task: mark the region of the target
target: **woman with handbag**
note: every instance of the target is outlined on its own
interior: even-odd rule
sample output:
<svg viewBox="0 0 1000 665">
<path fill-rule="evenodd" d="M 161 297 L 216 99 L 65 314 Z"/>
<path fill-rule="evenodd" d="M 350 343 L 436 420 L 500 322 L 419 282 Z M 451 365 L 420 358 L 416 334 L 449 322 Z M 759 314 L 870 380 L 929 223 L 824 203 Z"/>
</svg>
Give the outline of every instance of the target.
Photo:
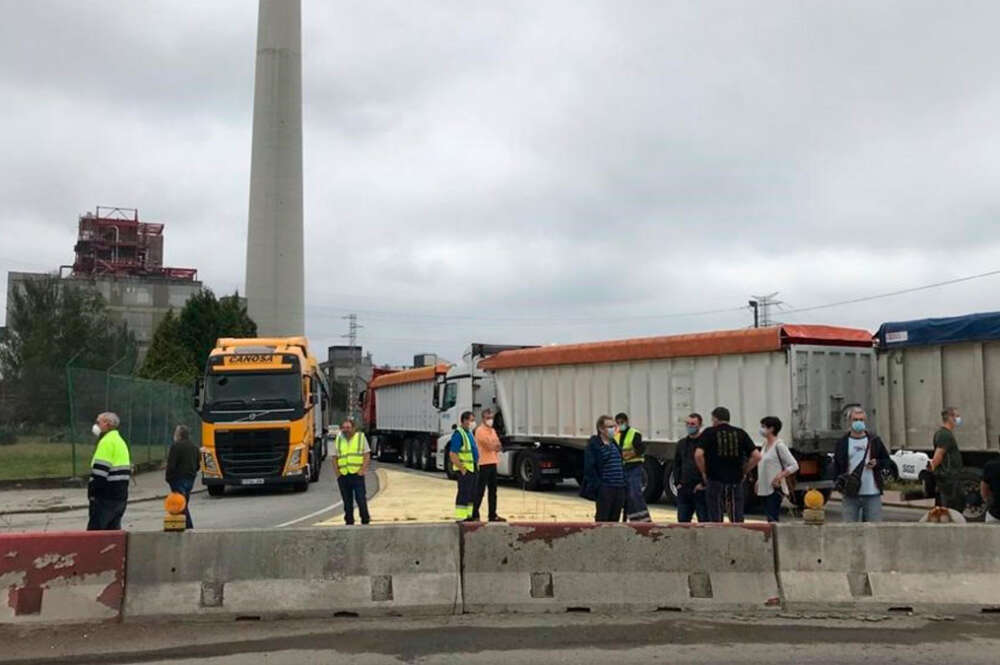
<svg viewBox="0 0 1000 665">
<path fill-rule="evenodd" d="M 760 433 L 766 440 L 761 450 L 762 456 L 758 468 L 756 491 L 757 495 L 762 498 L 765 512 L 768 522 L 778 522 L 785 486 L 784 479 L 798 471 L 798 465 L 785 443 L 777 437 L 782 427 L 780 419 L 773 416 L 767 416 L 760 421 Z"/>
<path fill-rule="evenodd" d="M 868 432 L 865 411 L 858 406 L 849 413 L 850 432 L 837 443 L 834 456 L 836 475 L 835 489 L 841 493 L 842 500 L 843 522 L 880 522 L 882 515 L 882 475 L 879 471 L 890 461 L 888 452 L 880 438 Z"/>
</svg>

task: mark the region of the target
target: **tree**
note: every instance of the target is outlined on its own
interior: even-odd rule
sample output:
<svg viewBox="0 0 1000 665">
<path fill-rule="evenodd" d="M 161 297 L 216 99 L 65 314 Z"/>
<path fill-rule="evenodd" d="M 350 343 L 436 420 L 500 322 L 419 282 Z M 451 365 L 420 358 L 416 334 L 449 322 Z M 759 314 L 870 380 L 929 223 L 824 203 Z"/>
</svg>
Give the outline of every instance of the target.
<svg viewBox="0 0 1000 665">
<path fill-rule="evenodd" d="M 115 323 L 108 314 L 103 297 L 84 282 L 62 279 L 55 275 L 46 276 L 21 282 L 21 287 L 11 289 L 6 332 L 0 340 L 0 374 L 11 397 L 4 400 L 11 413 L 6 419 L 26 423 L 55 425 L 65 422 L 67 412 L 65 369 L 70 360 L 77 367 L 108 368 L 114 364 L 125 374 L 134 368 L 139 349 L 134 336 L 123 323 Z"/>
<path fill-rule="evenodd" d="M 160 322 L 154 334 L 148 354 L 139 374 L 146 378 L 169 379 L 179 383 L 190 382 L 203 372 L 208 356 L 219 337 L 254 337 L 258 334 L 256 325 L 250 318 L 237 293 L 217 299 L 211 290 L 206 288 L 190 297 L 179 314 L 175 316 L 172 311 Z"/>
</svg>

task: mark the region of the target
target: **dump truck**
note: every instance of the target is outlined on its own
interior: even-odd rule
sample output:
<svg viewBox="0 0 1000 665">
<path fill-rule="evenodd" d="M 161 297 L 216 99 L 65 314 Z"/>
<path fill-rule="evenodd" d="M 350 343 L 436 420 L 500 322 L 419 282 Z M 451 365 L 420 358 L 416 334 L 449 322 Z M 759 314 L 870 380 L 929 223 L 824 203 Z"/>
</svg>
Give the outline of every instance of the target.
<svg viewBox="0 0 1000 665">
<path fill-rule="evenodd" d="M 965 517 L 970 520 L 982 519 L 986 509 L 979 492 L 982 468 L 987 462 L 1000 456 L 1000 311 L 959 316 L 883 323 L 876 334 L 877 356 L 878 428 L 887 445 L 896 450 L 897 463 L 916 467 L 933 454 L 933 436 L 941 424 L 941 411 L 947 407 L 958 407 L 964 422 L 955 432 L 965 467 L 962 476 L 966 499 Z M 888 471 L 893 475 L 911 478 L 915 475 L 923 481 L 925 494 L 935 496 L 933 476 L 926 468 L 895 468 Z"/>
<path fill-rule="evenodd" d="M 211 496 L 222 496 L 227 486 L 290 486 L 296 491 L 307 491 L 310 483 L 318 481 L 327 451 L 325 436 L 330 411 L 328 385 L 304 337 L 282 338 L 220 338 L 209 355 L 203 376 L 195 385 L 195 407 L 202 421 L 202 481 Z"/>
<path fill-rule="evenodd" d="M 530 489 L 582 475 L 583 452 L 599 415 L 626 412 L 647 443 L 644 468 L 644 491 L 648 503 L 658 500 L 666 490 L 670 499 L 677 497 L 670 477 L 676 444 L 685 434 L 685 418 L 694 411 L 703 415 L 708 425 L 710 411 L 718 405 L 730 408 L 733 424 L 745 428 L 756 440 L 759 420 L 766 415 L 778 416 L 784 424 L 781 435 L 800 464 L 795 493 L 799 500 L 810 486 L 829 492 L 833 485 L 832 452 L 836 441 L 847 433 L 849 410 L 855 406 L 875 410 L 874 368 L 876 359 L 870 331 L 828 326 L 784 325 L 780 326 L 501 351 L 478 364 L 492 378 L 498 413 L 495 424 L 507 449 L 516 453 L 501 458 L 500 470 Z"/>
</svg>

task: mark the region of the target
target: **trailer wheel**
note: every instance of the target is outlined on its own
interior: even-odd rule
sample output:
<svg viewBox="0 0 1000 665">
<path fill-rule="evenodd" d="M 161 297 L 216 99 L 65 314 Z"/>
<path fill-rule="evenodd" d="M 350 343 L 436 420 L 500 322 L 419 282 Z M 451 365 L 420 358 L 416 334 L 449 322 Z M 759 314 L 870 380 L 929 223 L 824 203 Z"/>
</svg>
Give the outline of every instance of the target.
<svg viewBox="0 0 1000 665">
<path fill-rule="evenodd" d="M 214 497 L 222 497 L 225 493 L 225 486 L 222 484 L 214 484 L 212 485 L 208 485 L 207 489 L 209 496 Z"/>
<path fill-rule="evenodd" d="M 533 491 L 537 491 L 541 485 L 541 466 L 537 455 L 532 451 L 525 451 L 518 457 L 517 464 L 517 479 L 519 484 L 524 489 Z"/>
<path fill-rule="evenodd" d="M 655 459 L 651 457 L 646 457 L 641 470 L 643 496 L 647 505 L 657 503 L 663 495 L 663 487 L 664 473 L 663 466 Z"/>
<path fill-rule="evenodd" d="M 669 461 L 664 464 L 663 480 L 665 497 L 668 503 L 675 506 L 677 502 L 677 487 L 673 477 L 673 461 Z"/>
<path fill-rule="evenodd" d="M 457 479 L 457 474 L 453 468 L 452 463 L 450 458 L 450 454 L 445 454 L 444 460 L 445 472 L 448 479 L 453 480 Z"/>
<path fill-rule="evenodd" d="M 404 465 L 409 468 L 413 468 L 415 466 L 414 453 L 415 453 L 412 439 L 406 439 L 403 444 L 404 450 Z"/>
<path fill-rule="evenodd" d="M 431 449 L 431 443 L 428 441 L 424 441 L 419 444 L 420 448 L 420 462 L 419 469 L 426 471 L 434 471 L 434 461 Z"/>
</svg>

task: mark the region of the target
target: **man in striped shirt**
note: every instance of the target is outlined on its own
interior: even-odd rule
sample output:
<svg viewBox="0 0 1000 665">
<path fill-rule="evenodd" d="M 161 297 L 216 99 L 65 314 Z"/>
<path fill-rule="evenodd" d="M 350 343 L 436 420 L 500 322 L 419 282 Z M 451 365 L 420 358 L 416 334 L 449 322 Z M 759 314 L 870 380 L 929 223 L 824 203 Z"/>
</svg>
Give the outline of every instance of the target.
<svg viewBox="0 0 1000 665">
<path fill-rule="evenodd" d="M 118 429 L 120 422 L 119 417 L 110 411 L 97 416 L 96 422 L 92 428 L 92 433 L 99 438 L 91 464 L 91 473 L 88 485 L 89 511 L 88 530 L 120 530 L 122 518 L 127 505 L 129 482 L 131 478 L 131 467 L 128 446 L 119 433 Z"/>
<path fill-rule="evenodd" d="M 584 463 L 584 480 L 580 495 L 596 501 L 595 522 L 618 522 L 625 504 L 626 487 L 625 476 L 621 452 L 614 439 L 616 429 L 614 420 L 609 416 L 601 416 L 596 423 L 597 433 L 589 439 L 585 452 Z"/>
</svg>

